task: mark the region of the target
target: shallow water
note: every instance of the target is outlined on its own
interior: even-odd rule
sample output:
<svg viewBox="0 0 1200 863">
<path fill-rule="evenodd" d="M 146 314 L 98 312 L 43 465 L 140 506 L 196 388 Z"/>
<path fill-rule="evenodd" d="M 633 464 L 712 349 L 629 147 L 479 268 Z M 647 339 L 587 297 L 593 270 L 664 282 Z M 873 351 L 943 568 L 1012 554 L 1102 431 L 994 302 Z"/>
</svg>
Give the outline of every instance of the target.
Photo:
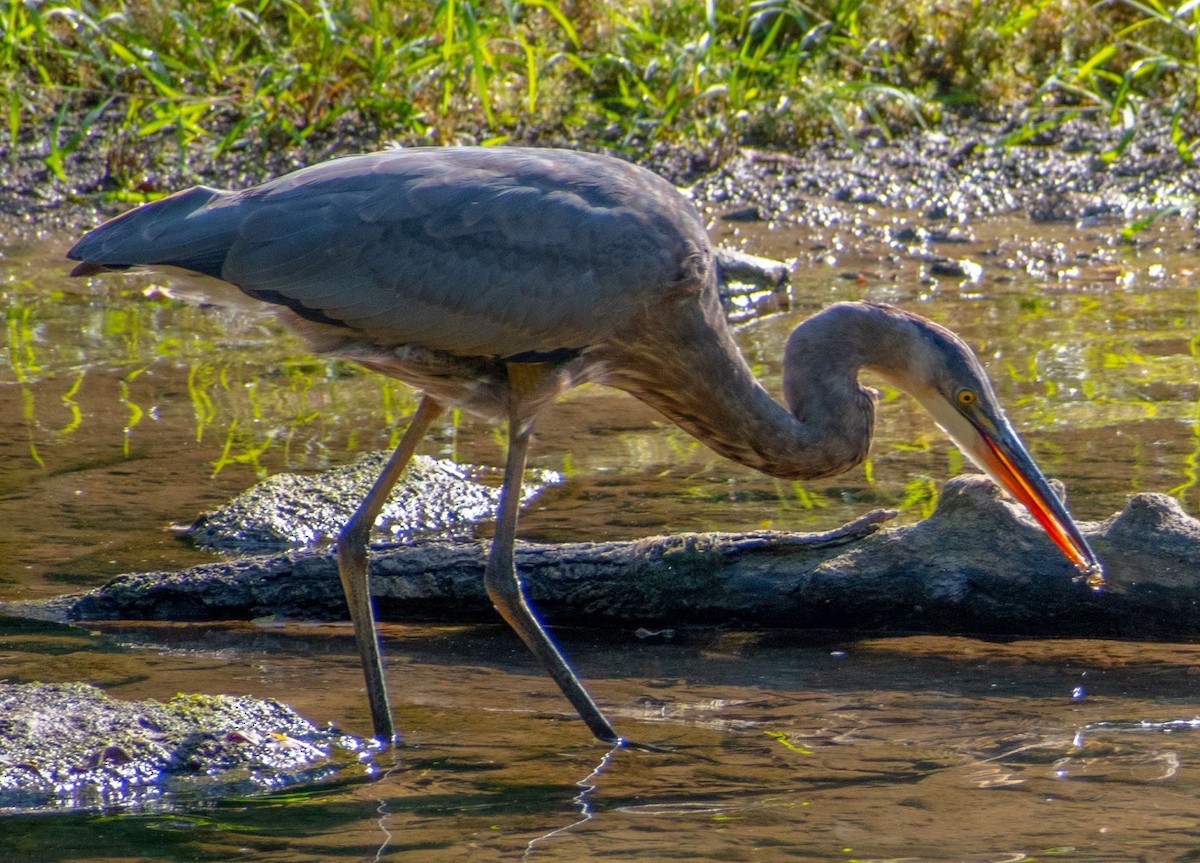
<svg viewBox="0 0 1200 863">
<path fill-rule="evenodd" d="M 1197 793 L 1200 727 L 1194 726 L 1200 647 L 1077 641 L 990 643 L 961 638 L 864 638 L 698 632 L 651 644 L 628 633 L 561 632 L 564 646 L 624 734 L 674 751 L 604 753 L 565 712 L 565 703 L 504 628 L 385 626 L 385 647 L 398 722 L 410 745 L 364 774 L 301 792 L 165 813 L 0 819 L 0 833 L 21 860 L 587 859 L 802 860 L 1193 860 L 1200 839 Z M 67 237 L 5 246 L 0 264 L 7 364 L 0 368 L 0 600 L 33 599 L 84 589 L 122 571 L 187 565 L 207 558 L 164 530 L 220 503 L 267 471 L 322 468 L 389 444 L 413 401 L 402 386 L 308 357 L 265 316 L 251 309 L 201 308 L 166 297 L 150 279 L 65 280 Z M 1130 245 L 1117 241 L 1117 226 L 1046 226 L 1005 220 L 975 225 L 970 243 L 905 240 L 875 213 L 870 240 L 849 229 L 794 232 L 716 225 L 714 231 L 758 253 L 799 259 L 794 311 L 743 326 L 738 336 L 773 389 L 781 343 L 797 317 L 837 299 L 863 297 L 900 304 L 950 325 L 980 350 L 1004 404 L 1047 474 L 1065 480 L 1079 518 L 1106 518 L 1134 491 L 1171 491 L 1197 512 L 1197 340 L 1200 329 L 1191 226 L 1163 224 Z M 906 398 L 884 404 L 870 464 L 841 477 L 800 486 L 757 476 L 715 456 L 625 396 L 592 386 L 571 394 L 543 423 L 532 461 L 568 477 L 522 516 L 522 535 L 543 540 L 622 538 L 679 530 L 831 527 L 876 506 L 899 507 L 910 521 L 930 511 L 939 485 L 963 460 Z M 370 729 L 347 625 L 91 626 L 86 630 L 0 619 L 0 675 L 13 680 L 93 680 L 119 697 L 167 697 L 180 690 L 281 697 L 310 718 L 362 733 Z M 424 451 L 477 463 L 498 464 L 502 440 L 471 417 L 448 417 Z M 929 255 L 969 259 L 983 268 L 978 280 L 935 274 Z"/>
<path fill-rule="evenodd" d="M 502 627 L 440 628 L 387 625 L 384 643 L 408 747 L 376 759 L 375 769 L 318 786 L 169 813 L 0 819 L 0 834 L 21 860 L 579 860 L 584 859 L 1014 861 L 1054 857 L 1087 861 L 1192 860 L 1200 837 L 1200 729 L 1194 722 L 1200 647 L 1072 641 L 996 643 L 933 636 L 837 641 L 777 634 L 707 633 L 648 646 L 626 636 L 565 632 L 562 641 L 621 730 L 635 739 L 670 746 L 670 752 L 605 751 L 564 714 L 561 698 Z M 95 641 L 152 647 L 107 657 L 94 671 L 119 695 L 164 697 L 174 691 L 218 688 L 285 697 L 304 713 L 363 728 L 368 719 L 356 696 L 359 675 L 347 626 L 240 627 L 102 627 Z M 48 665 L 69 677 L 91 668 L 83 645 Z"/>
</svg>

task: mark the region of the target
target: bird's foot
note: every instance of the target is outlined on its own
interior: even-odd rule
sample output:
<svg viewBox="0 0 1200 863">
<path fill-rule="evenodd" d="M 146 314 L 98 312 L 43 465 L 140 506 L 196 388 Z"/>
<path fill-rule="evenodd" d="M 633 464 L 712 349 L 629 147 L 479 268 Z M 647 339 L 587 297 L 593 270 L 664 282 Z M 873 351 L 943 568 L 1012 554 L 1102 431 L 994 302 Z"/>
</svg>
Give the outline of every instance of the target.
<svg viewBox="0 0 1200 863">
<path fill-rule="evenodd" d="M 615 750 L 619 749 L 623 749 L 664 754 L 676 751 L 675 748 L 636 742 L 620 736 L 611 739 L 599 738 L 600 742 L 610 746 Z"/>
</svg>

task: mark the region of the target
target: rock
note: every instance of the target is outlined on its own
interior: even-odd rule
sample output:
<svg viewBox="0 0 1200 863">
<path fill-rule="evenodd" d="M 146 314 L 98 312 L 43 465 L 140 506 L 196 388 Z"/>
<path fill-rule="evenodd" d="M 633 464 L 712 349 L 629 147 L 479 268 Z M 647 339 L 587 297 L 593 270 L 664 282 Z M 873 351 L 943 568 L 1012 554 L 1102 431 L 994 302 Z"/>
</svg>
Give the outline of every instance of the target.
<svg viewBox="0 0 1200 863">
<path fill-rule="evenodd" d="M 727 246 L 719 245 L 715 249 L 719 287 L 723 293 L 736 292 L 735 285 L 749 285 L 766 288 L 782 288 L 788 280 L 790 267 L 787 263 L 747 253 Z"/>
<path fill-rule="evenodd" d="M 86 684 L 0 684 L 0 812 L 7 814 L 71 810 L 107 810 L 114 807 L 160 809 L 174 805 L 193 805 L 199 800 L 270 790 L 327 777 L 361 761 L 365 746 L 358 739 L 332 731 L 321 731 L 282 704 L 248 697 L 180 695 L 163 704 L 155 701 L 121 702 Z"/>
<path fill-rule="evenodd" d="M 261 552 L 311 544 L 336 536 L 379 477 L 390 452 L 369 453 L 352 464 L 314 474 L 277 474 L 259 483 L 212 514 L 202 516 L 184 532 L 200 545 L 216 549 Z M 494 471 L 416 455 L 410 462 L 375 524 L 387 536 L 425 532 L 446 533 L 493 517 L 499 499 L 499 487 L 479 483 L 479 477 Z M 549 485 L 561 482 L 561 476 L 552 470 L 528 470 L 522 489 L 522 503 L 528 502 Z"/>
<path fill-rule="evenodd" d="M 1144 494 L 1131 498 L 1124 512 L 1102 523 L 1080 525 L 1107 568 L 1108 586 L 1101 592 L 1091 591 L 1027 513 L 982 476 L 962 476 L 947 482 L 933 516 L 919 524 L 879 530 L 888 513 L 875 513 L 830 533 L 686 534 L 627 542 L 517 545 L 517 561 L 532 601 L 547 621 L 630 626 L 695 623 L 1060 636 L 1185 637 L 1200 635 L 1200 616 L 1190 612 L 1200 603 L 1200 525 L 1164 495 Z M 129 574 L 75 600 L 67 613 L 77 619 L 177 619 L 283 617 L 343 618 L 346 612 L 331 553 L 294 551 L 281 556 L 202 566 L 185 572 Z M 481 584 L 487 544 L 476 542 L 423 541 L 375 550 L 371 566 L 372 588 L 380 618 L 495 619 Z"/>
<path fill-rule="evenodd" d="M 788 283 L 790 264 L 750 254 L 724 246 L 718 246 L 715 251 L 717 264 L 718 290 L 727 315 L 732 322 L 737 323 L 789 308 L 792 300 Z"/>
</svg>

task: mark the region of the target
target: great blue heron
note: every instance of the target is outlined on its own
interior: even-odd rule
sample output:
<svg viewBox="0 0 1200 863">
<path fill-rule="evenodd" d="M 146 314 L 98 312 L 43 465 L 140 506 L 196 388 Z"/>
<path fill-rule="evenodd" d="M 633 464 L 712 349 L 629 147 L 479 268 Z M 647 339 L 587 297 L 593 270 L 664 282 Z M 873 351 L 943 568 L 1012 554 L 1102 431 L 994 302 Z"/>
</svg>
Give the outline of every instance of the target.
<svg viewBox="0 0 1200 863">
<path fill-rule="evenodd" d="M 864 460 L 873 430 L 875 394 L 857 381 L 864 368 L 915 397 L 973 461 L 1026 506 L 1069 560 L 1094 582 L 1102 578 L 1098 561 L 1005 417 L 977 357 L 954 333 L 919 316 L 876 303 L 838 303 L 797 326 L 786 343 L 783 367 L 784 408 L 766 394 L 738 349 L 717 298 L 713 248 L 695 208 L 668 182 L 644 169 L 610 157 L 547 149 L 417 148 L 335 159 L 240 192 L 198 186 L 136 209 L 91 230 L 68 253 L 79 276 L 143 265 L 174 266 L 216 277 L 269 304 L 320 353 L 341 357 L 409 383 L 424 395 L 384 473 L 337 539 L 339 569 L 364 670 L 375 735 L 391 742 L 393 730 L 368 587 L 366 539 L 383 503 L 433 419 L 451 404 L 509 424 L 507 461 L 485 581 L 490 599 L 551 675 L 597 739 L 621 741 L 527 604 L 513 558 L 522 476 L 536 418 L 564 390 L 590 380 L 624 390 L 650 405 L 723 456 L 778 478 L 805 479 L 841 473 Z"/>
</svg>

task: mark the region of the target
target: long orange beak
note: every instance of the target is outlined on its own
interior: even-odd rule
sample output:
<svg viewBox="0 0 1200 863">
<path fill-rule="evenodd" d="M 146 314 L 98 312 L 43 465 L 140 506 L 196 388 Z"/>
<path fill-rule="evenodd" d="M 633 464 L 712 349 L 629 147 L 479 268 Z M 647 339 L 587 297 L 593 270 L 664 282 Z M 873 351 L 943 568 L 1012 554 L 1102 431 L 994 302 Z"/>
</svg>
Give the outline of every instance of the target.
<svg viewBox="0 0 1200 863">
<path fill-rule="evenodd" d="M 993 479 L 1024 505 L 1063 554 L 1075 565 L 1081 576 L 1093 590 L 1100 590 L 1105 584 L 1102 566 L 1084 538 L 1064 505 L 1035 464 L 1012 427 L 1002 427 L 996 437 L 975 426 L 976 430 L 987 449 L 972 448 L 971 456 Z"/>
</svg>

